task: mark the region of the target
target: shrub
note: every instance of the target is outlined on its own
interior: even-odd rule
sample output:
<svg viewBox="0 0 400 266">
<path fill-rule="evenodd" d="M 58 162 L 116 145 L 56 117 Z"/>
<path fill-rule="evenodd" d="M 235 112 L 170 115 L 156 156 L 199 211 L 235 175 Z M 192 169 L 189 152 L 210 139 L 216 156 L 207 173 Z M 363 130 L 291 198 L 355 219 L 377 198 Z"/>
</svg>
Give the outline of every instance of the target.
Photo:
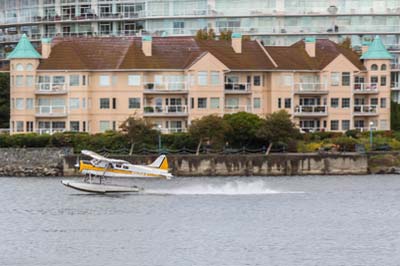
<svg viewBox="0 0 400 266">
<path fill-rule="evenodd" d="M 299 141 L 297 147 L 297 151 L 303 153 L 316 152 L 322 147 L 322 143 L 320 142 L 316 142 L 306 143 L 302 141 Z"/>
<path fill-rule="evenodd" d="M 342 151 L 354 152 L 355 150 L 356 144 L 359 144 L 359 141 L 356 139 L 350 137 L 342 136 L 343 137 L 339 137 L 332 139 L 332 143 L 338 146 L 339 150 Z"/>
</svg>

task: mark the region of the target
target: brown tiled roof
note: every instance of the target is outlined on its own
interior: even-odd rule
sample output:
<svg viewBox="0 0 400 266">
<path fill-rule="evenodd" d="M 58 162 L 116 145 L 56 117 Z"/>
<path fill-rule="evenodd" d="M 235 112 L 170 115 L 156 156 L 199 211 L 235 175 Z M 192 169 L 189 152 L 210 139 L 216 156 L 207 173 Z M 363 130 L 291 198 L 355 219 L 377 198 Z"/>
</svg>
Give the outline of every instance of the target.
<svg viewBox="0 0 400 266">
<path fill-rule="evenodd" d="M 278 64 L 278 69 L 292 70 L 322 70 L 339 55 L 342 54 L 360 70 L 366 70 L 360 59 L 358 54 L 331 41 L 326 39 L 316 39 L 316 57 L 310 57 L 305 50 L 305 45 L 304 41 L 300 41 L 290 46 L 273 46 L 265 47 L 272 57 Z"/>
<path fill-rule="evenodd" d="M 0 68 L 0 73 L 3 72 L 9 72 L 10 70 L 10 65 L 8 64 L 6 64 L 1 67 Z"/>
<path fill-rule="evenodd" d="M 203 41 L 199 41 L 192 37 L 183 37 L 153 38 L 152 49 L 152 56 L 145 56 L 141 48 L 142 42 L 140 38 L 123 38 L 119 37 L 101 38 L 94 38 L 79 38 L 55 39 L 53 44 L 52 51 L 49 58 L 41 62 L 39 69 L 44 70 L 62 70 L 66 69 L 70 70 L 87 69 L 93 70 L 108 69 L 184 69 L 206 52 L 210 52 L 229 68 L 233 70 L 238 69 L 269 69 L 275 68 L 256 41 L 243 41 L 242 54 L 235 53 L 231 46 L 231 41 L 219 41 L 213 40 Z"/>
</svg>

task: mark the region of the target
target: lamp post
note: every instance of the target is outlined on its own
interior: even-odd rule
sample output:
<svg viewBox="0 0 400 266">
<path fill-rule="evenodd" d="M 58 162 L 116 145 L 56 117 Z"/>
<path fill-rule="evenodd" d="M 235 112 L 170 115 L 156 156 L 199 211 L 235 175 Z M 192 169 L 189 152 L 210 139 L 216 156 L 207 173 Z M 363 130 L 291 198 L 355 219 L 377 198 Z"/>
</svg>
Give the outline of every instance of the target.
<svg viewBox="0 0 400 266">
<path fill-rule="evenodd" d="M 159 154 L 161 153 L 161 149 L 162 145 L 161 140 L 161 132 L 162 126 L 160 125 L 156 126 L 158 127 L 159 134 L 158 135 L 158 148 Z"/>
<path fill-rule="evenodd" d="M 373 135 L 372 128 L 374 124 L 372 121 L 369 123 L 370 127 L 370 146 L 372 152 L 373 149 Z"/>
</svg>

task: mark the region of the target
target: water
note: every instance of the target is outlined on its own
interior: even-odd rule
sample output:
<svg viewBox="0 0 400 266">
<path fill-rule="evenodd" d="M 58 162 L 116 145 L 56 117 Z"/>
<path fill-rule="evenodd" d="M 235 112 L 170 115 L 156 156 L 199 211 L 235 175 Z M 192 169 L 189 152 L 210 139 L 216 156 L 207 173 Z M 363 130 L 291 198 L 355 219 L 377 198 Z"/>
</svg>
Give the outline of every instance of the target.
<svg viewBox="0 0 400 266">
<path fill-rule="evenodd" d="M 165 266 L 218 265 L 236 266 L 243 265 L 363 265 L 400 265 L 400 178 L 396 176 L 348 176 L 344 177 L 314 177 L 236 178 L 199 179 L 193 178 L 164 181 L 136 181 L 147 190 L 140 194 L 96 195 L 82 193 L 63 187 L 58 178 L 37 179 L 31 178 L 0 178 L 0 265 L 58 266 L 85 265 L 116 265 Z"/>
</svg>

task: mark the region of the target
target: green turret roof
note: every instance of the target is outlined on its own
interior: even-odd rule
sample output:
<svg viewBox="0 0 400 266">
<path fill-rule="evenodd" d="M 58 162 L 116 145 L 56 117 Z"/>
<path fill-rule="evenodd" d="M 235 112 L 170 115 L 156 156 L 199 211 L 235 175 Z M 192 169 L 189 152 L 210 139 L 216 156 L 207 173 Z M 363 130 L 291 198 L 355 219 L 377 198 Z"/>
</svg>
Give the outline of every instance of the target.
<svg viewBox="0 0 400 266">
<path fill-rule="evenodd" d="M 42 57 L 41 56 L 36 50 L 31 43 L 26 35 L 27 34 L 23 34 L 17 45 L 13 51 L 8 55 L 7 59 L 39 59 Z"/>
<path fill-rule="evenodd" d="M 392 59 L 392 55 L 388 52 L 381 40 L 379 36 L 376 36 L 372 43 L 369 45 L 368 50 L 368 51 L 361 56 L 361 59 Z"/>
</svg>

